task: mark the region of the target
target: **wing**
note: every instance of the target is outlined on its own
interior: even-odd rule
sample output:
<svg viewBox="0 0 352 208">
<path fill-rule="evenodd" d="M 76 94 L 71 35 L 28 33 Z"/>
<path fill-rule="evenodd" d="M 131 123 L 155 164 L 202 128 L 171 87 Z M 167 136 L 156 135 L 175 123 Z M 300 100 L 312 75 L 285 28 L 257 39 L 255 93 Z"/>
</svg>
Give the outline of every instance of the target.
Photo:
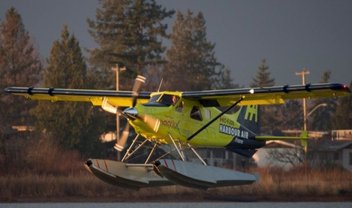
<svg viewBox="0 0 352 208">
<path fill-rule="evenodd" d="M 101 106 L 104 98 L 107 98 L 110 104 L 115 106 L 126 107 L 132 106 L 133 97 L 132 95 L 132 91 L 124 91 L 102 90 L 80 89 L 73 89 L 51 88 L 43 88 L 21 87 L 9 87 L 5 89 L 5 92 L 26 97 L 27 98 L 35 100 L 48 100 L 53 102 L 60 101 L 88 102 L 90 102 L 95 106 Z M 149 100 L 150 96 L 150 92 L 140 92 L 138 96 L 137 103 L 145 103 Z"/>
<path fill-rule="evenodd" d="M 208 107 L 228 106 L 235 102 L 244 96 L 244 98 L 239 105 L 260 105 L 283 104 L 286 99 L 312 98 L 345 96 L 351 94 L 350 90 L 346 85 L 335 83 L 323 83 L 321 84 L 293 85 L 289 86 L 289 85 L 269 87 L 253 88 L 243 88 L 223 90 L 192 91 L 186 91 L 182 93 L 182 97 L 186 99 L 195 99 L 199 101 L 203 106 Z"/>
</svg>

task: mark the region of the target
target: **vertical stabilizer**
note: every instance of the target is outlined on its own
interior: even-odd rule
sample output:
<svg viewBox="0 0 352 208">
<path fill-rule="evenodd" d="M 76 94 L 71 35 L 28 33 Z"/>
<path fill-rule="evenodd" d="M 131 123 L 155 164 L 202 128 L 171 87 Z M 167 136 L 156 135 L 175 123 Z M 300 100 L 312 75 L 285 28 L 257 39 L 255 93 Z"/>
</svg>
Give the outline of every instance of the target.
<svg viewBox="0 0 352 208">
<path fill-rule="evenodd" d="M 226 147 L 228 150 L 249 158 L 253 156 L 258 148 L 264 147 L 266 141 L 260 141 L 256 140 L 256 135 L 260 134 L 259 115 L 259 105 L 249 105 L 247 106 L 242 106 L 237 113 L 237 121 L 240 125 L 238 133 L 234 137 L 232 141 Z"/>
<path fill-rule="evenodd" d="M 246 106 L 243 106 L 240 108 L 237 120 L 238 123 L 240 123 L 241 127 L 242 128 L 246 130 L 252 134 L 254 134 L 250 136 L 254 136 L 260 134 L 260 126 L 259 122 L 260 118 L 260 113 L 259 106 L 257 105 L 250 105 Z"/>
</svg>

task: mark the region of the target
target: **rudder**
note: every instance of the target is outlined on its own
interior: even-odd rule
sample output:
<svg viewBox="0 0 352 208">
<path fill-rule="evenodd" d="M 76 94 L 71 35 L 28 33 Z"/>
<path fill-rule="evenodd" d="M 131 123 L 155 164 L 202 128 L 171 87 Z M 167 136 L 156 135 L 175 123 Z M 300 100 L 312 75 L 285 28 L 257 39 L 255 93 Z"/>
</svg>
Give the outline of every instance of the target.
<svg viewBox="0 0 352 208">
<path fill-rule="evenodd" d="M 240 108 L 238 116 L 237 121 L 241 126 L 241 127 L 245 129 L 255 135 L 251 135 L 254 136 L 260 134 L 260 126 L 259 122 L 260 118 L 260 110 L 258 105 L 249 105 L 247 106 L 243 106 Z"/>
</svg>

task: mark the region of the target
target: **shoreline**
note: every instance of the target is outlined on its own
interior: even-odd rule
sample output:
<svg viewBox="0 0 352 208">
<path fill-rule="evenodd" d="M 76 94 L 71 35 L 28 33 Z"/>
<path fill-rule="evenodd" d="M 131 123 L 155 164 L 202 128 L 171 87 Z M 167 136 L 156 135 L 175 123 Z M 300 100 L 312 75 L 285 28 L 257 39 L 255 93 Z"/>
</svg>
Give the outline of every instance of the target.
<svg viewBox="0 0 352 208">
<path fill-rule="evenodd" d="M 316 196 L 312 195 L 300 196 L 280 196 L 260 195 L 262 196 L 255 195 L 249 196 L 244 194 L 240 195 L 233 196 L 228 194 L 220 196 L 209 193 L 206 193 L 201 195 L 197 194 L 193 194 L 189 195 L 185 194 L 168 194 L 168 197 L 162 196 L 147 196 L 139 195 L 139 197 L 133 197 L 133 200 L 129 197 L 118 197 L 108 196 L 104 197 L 100 196 L 93 197 L 79 196 L 48 197 L 17 197 L 9 199 L 0 198 L 0 203 L 142 203 L 146 202 L 155 203 L 171 203 L 184 202 L 188 203 L 197 202 L 225 202 L 233 203 L 231 202 L 246 203 L 271 202 L 352 202 L 352 193 L 345 194 L 332 196 L 327 195 L 325 196 Z"/>
<path fill-rule="evenodd" d="M 47 199 L 19 198 L 18 200 L 12 200 L 8 201 L 4 200 L 0 200 L 0 204 L 3 203 L 194 203 L 202 202 L 213 203 L 253 203 L 270 202 L 277 203 L 286 202 L 290 203 L 290 202 L 294 203 L 299 202 L 339 202 L 352 202 L 352 195 L 342 197 L 318 197 L 320 198 L 309 197 L 302 199 L 297 200 L 290 198 L 275 198 L 269 199 L 265 197 L 261 199 L 249 199 L 251 200 L 239 198 L 235 199 L 210 199 L 208 198 L 196 200 L 185 200 L 184 198 L 180 199 L 163 200 L 159 199 L 148 199 L 140 200 L 142 199 L 130 200 L 118 200 L 111 198 L 102 198 L 104 199 L 98 198 L 94 199 L 88 198 L 67 197 L 63 198 Z"/>
</svg>

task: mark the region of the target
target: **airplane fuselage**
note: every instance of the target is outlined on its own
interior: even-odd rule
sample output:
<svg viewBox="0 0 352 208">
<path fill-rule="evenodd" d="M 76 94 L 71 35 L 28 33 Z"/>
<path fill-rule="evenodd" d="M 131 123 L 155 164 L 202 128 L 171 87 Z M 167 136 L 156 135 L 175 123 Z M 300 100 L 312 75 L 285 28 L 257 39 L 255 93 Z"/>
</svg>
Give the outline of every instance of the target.
<svg viewBox="0 0 352 208">
<path fill-rule="evenodd" d="M 147 115 L 160 121 L 153 126 L 149 126 L 144 122 L 138 119 L 134 120 L 129 120 L 130 124 L 134 127 L 135 131 L 147 139 L 162 144 L 172 144 L 171 137 L 175 140 L 182 143 L 188 143 L 195 147 L 225 147 L 235 140 L 236 136 L 242 139 L 249 139 L 250 135 L 249 130 L 242 129 L 240 124 L 236 121 L 239 115 L 239 111 L 229 114 L 225 114 L 196 136 L 192 140 L 188 141 L 189 136 L 206 124 L 213 118 L 221 113 L 220 109 L 213 107 L 204 107 L 196 100 L 182 99 L 181 94 L 176 92 L 170 93 L 156 93 L 152 95 L 151 101 L 145 104 L 138 104 L 135 108 L 140 115 Z M 153 101 L 153 96 L 177 96 L 177 101 L 173 103 L 163 104 L 157 99 Z M 258 119 L 256 115 L 257 111 L 247 118 L 250 119 Z M 239 144 L 241 144 L 241 140 L 237 140 Z"/>
</svg>

